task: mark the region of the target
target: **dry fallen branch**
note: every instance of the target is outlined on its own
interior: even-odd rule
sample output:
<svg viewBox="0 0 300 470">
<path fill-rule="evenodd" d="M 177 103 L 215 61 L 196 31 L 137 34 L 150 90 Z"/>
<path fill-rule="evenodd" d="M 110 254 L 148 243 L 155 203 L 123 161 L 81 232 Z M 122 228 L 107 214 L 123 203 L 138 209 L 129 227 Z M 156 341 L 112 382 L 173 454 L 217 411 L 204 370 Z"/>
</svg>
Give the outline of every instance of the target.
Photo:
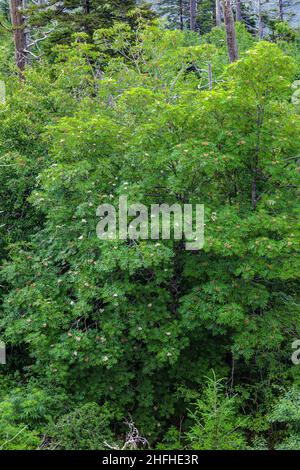
<svg viewBox="0 0 300 470">
<path fill-rule="evenodd" d="M 126 421 L 126 425 L 130 428 L 126 436 L 126 439 L 124 444 L 123 447 L 115 446 L 111 445 L 106 442 L 104 442 L 105 446 L 112 450 L 124 450 L 128 449 L 135 450 L 139 448 L 144 447 L 149 444 L 146 438 L 140 436 L 138 429 L 135 427 L 134 423 L 131 419 L 130 421 Z"/>
</svg>

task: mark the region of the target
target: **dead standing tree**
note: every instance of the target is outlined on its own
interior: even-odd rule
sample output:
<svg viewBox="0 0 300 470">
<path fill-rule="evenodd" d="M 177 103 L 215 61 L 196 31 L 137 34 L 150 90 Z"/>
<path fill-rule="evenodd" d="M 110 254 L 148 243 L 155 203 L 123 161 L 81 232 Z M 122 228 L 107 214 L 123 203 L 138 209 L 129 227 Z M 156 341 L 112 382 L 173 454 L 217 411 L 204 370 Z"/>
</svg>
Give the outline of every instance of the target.
<svg viewBox="0 0 300 470">
<path fill-rule="evenodd" d="M 236 0 L 236 21 L 242 21 L 242 4 L 241 0 Z"/>
<path fill-rule="evenodd" d="M 190 28 L 192 31 L 196 31 L 196 27 L 197 11 L 197 0 L 190 0 Z"/>
<path fill-rule="evenodd" d="M 221 8 L 221 4 L 220 0 L 216 0 L 216 26 L 221 26 L 222 22 Z"/>
<path fill-rule="evenodd" d="M 15 57 L 16 65 L 19 71 L 20 80 L 24 80 L 24 72 L 26 64 L 30 63 L 30 58 L 38 61 L 41 57 L 42 53 L 40 49 L 40 43 L 48 38 L 51 33 L 55 30 L 55 25 L 48 31 L 41 30 L 38 28 L 35 29 L 31 27 L 26 15 L 27 9 L 27 0 L 10 0 L 10 12 L 12 27 L 8 28 L 1 24 L 0 25 L 1 26 L 13 33 L 15 48 Z M 32 0 L 35 5 L 44 6 L 48 7 L 46 0 Z"/>
<path fill-rule="evenodd" d="M 15 49 L 15 58 L 17 67 L 19 71 L 21 77 L 25 68 L 26 62 L 26 37 L 24 16 L 22 11 L 23 7 L 23 0 L 10 0 L 10 8 L 12 27 L 14 39 Z"/>
<path fill-rule="evenodd" d="M 280 21 L 284 21 L 284 17 L 283 4 L 283 0 L 279 0 L 279 6 L 278 4 L 279 12 L 279 17 Z"/>
<path fill-rule="evenodd" d="M 257 9 L 258 7 L 258 35 L 259 39 L 263 39 L 264 34 L 264 30 L 263 13 L 263 8 L 262 1 L 260 0 L 258 0 Z"/>
<path fill-rule="evenodd" d="M 223 6 L 224 16 L 226 31 L 226 36 L 227 42 L 228 52 L 230 63 L 234 62 L 239 59 L 237 42 L 236 38 L 235 25 L 232 8 L 231 0 L 223 0 Z"/>
<path fill-rule="evenodd" d="M 184 19 L 183 4 L 183 0 L 179 0 L 179 16 L 180 30 L 183 30 L 184 28 Z"/>
</svg>

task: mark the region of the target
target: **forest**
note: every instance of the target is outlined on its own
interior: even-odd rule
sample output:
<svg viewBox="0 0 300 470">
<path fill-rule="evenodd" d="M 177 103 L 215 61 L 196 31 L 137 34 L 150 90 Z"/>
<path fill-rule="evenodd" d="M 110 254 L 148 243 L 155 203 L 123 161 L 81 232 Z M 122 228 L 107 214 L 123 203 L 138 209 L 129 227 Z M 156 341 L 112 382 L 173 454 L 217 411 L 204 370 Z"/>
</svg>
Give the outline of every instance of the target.
<svg viewBox="0 0 300 470">
<path fill-rule="evenodd" d="M 299 252 L 300 72 L 300 5 L 296 0 L 158 0 L 153 2 L 128 0 L 0 0 L 0 450 L 56 451 L 125 450 L 300 450 L 300 319 L 299 296 L 300 259 Z M 140 213 L 144 207 L 163 205 L 180 209 L 202 205 L 204 241 L 198 249 L 188 249 L 183 236 L 179 240 L 175 212 L 169 220 L 170 237 L 163 237 L 160 225 L 155 237 L 142 236 L 150 222 L 128 213 L 131 223 L 125 236 L 98 236 L 107 211 L 117 211 L 121 197 Z"/>
</svg>

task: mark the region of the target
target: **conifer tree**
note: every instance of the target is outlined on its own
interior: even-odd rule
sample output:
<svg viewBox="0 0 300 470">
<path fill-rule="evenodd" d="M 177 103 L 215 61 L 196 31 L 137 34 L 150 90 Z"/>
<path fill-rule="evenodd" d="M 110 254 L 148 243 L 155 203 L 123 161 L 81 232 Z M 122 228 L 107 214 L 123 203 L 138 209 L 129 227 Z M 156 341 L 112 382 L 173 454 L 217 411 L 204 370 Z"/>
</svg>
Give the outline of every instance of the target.
<svg viewBox="0 0 300 470">
<path fill-rule="evenodd" d="M 64 0 L 54 3 L 50 0 L 46 0 L 37 4 L 35 3 L 28 5 L 28 9 L 29 23 L 31 27 L 43 28 L 52 25 L 53 29 L 49 42 L 49 48 L 58 43 L 69 43 L 73 34 L 77 32 L 83 32 L 92 37 L 94 31 L 99 28 L 112 26 L 114 21 L 128 21 L 127 15 L 129 11 L 137 6 L 137 0 L 110 0 L 103 2 L 100 0 Z M 147 14 L 151 15 L 149 8 Z M 146 7 L 143 7 L 144 11 Z"/>
<path fill-rule="evenodd" d="M 190 10 L 190 0 L 158 0 L 154 6 L 155 9 L 159 15 L 163 18 L 167 19 L 169 27 L 173 28 L 177 28 L 182 30 L 189 26 Z"/>
</svg>

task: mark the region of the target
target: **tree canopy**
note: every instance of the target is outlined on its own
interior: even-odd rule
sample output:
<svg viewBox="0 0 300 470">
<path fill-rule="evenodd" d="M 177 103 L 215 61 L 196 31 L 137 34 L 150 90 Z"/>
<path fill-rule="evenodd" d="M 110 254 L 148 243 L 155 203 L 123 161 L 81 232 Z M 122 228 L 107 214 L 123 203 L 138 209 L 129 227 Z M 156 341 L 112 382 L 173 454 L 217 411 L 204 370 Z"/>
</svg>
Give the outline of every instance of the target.
<svg viewBox="0 0 300 470">
<path fill-rule="evenodd" d="M 24 13 L 27 24 L 47 30 L 55 19 L 57 29 L 41 42 L 41 56 L 28 61 L 20 77 L 14 62 L 11 31 L 4 29 L 1 37 L 2 77 L 6 85 L 6 100 L 0 106 L 0 235 L 0 338 L 6 345 L 6 365 L 0 365 L 0 450 L 36 449 L 91 450 L 128 447 L 128 435 L 134 428 L 135 444 L 130 448 L 222 450 L 257 449 L 299 449 L 299 366 L 292 361 L 292 344 L 300 335 L 299 294 L 299 188 L 300 121 L 297 94 L 300 69 L 299 33 L 283 22 L 277 23 L 277 35 L 271 29 L 263 41 L 241 21 L 234 25 L 240 59 L 229 64 L 225 27 L 206 23 L 205 28 L 195 31 L 162 22 L 146 7 L 132 9 L 134 2 L 96 2 L 57 2 L 53 8 L 32 6 Z M 200 251 L 187 251 L 182 240 L 100 240 L 96 233 L 98 205 L 109 204 L 117 208 L 122 194 L 133 204 L 203 204 L 205 213 L 205 245 Z"/>
</svg>

